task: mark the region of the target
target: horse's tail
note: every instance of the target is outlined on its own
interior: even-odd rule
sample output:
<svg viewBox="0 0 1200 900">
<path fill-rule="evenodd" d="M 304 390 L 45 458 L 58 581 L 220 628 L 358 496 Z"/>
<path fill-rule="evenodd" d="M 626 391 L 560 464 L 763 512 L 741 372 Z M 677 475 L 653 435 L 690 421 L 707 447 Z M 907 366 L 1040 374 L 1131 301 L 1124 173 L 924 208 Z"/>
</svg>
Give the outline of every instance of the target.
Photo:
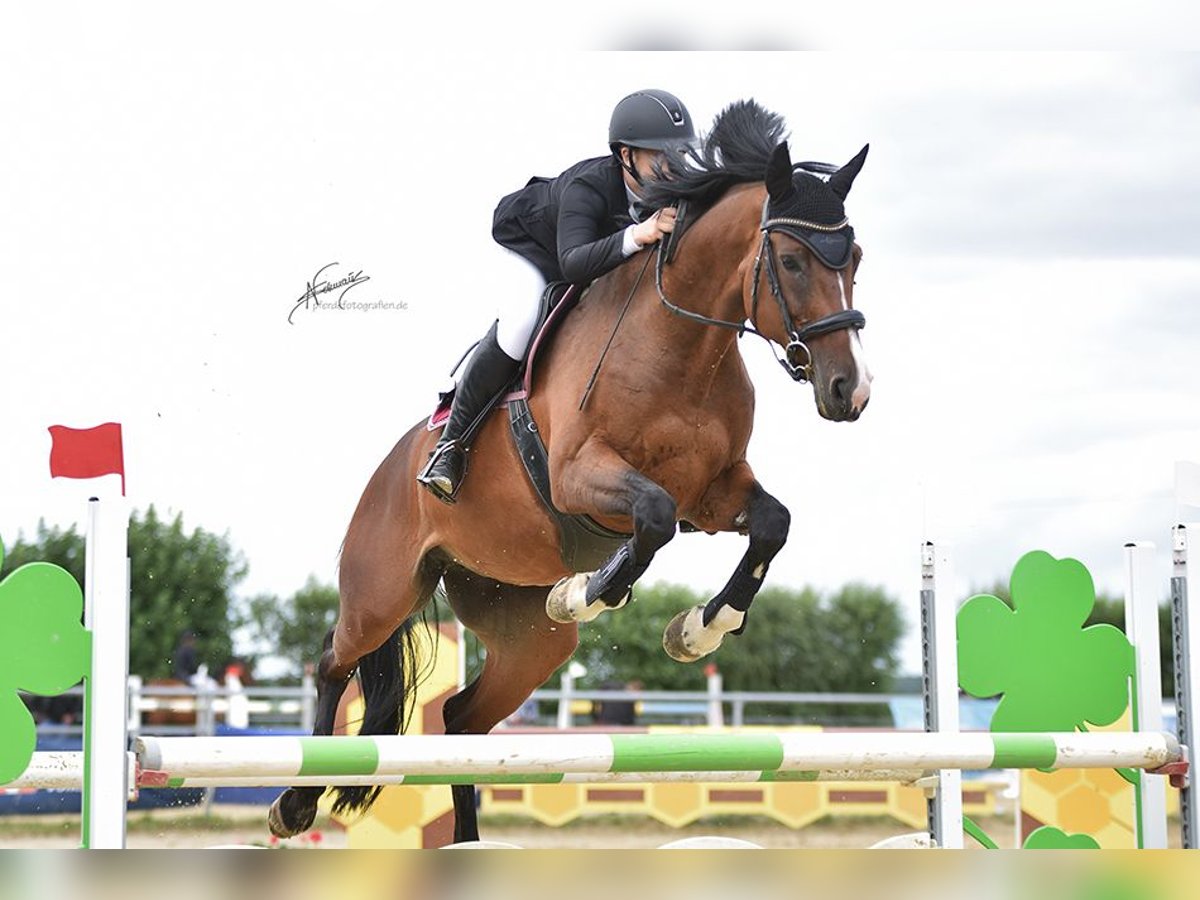
<svg viewBox="0 0 1200 900">
<path fill-rule="evenodd" d="M 433 670 L 434 648 L 428 646 L 422 654 L 420 635 L 437 634 L 436 618 L 432 629 L 414 628 L 418 621 L 425 623 L 429 611 L 425 609 L 410 615 L 380 647 L 363 657 L 358 664 L 358 675 L 364 707 L 359 733 L 363 735 L 395 735 L 406 731 L 415 708 L 417 688 Z M 333 813 L 360 812 L 369 808 L 383 788 L 379 786 L 346 786 L 334 788 Z"/>
</svg>

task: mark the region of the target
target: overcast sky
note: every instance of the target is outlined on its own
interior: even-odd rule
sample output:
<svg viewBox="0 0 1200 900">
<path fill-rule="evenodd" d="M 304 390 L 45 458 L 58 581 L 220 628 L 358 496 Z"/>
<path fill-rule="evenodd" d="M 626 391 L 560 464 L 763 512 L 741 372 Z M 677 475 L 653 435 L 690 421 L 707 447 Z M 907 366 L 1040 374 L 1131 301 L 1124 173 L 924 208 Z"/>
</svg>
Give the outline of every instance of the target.
<svg viewBox="0 0 1200 900">
<path fill-rule="evenodd" d="M 915 671 L 919 544 L 925 537 L 953 544 L 961 593 L 999 578 L 1030 548 L 1082 559 L 1105 591 L 1121 592 L 1123 542 L 1156 541 L 1165 596 L 1175 460 L 1200 459 L 1200 255 L 1200 63 L 1165 29 L 1166 50 L 1120 53 L 847 52 L 828 20 L 776 37 L 778 44 L 835 47 L 836 53 L 659 53 L 514 52 L 477 35 L 464 46 L 423 41 L 394 13 L 355 17 L 352 29 L 322 18 L 156 21 L 155 13 L 21 21 L 29 39 L 8 42 L 0 91 L 7 134 L 0 151 L 0 242 L 5 300 L 0 365 L 6 392 L 0 482 L 0 537 L 81 520 L 87 495 L 118 486 L 48 478 L 49 424 L 123 423 L 130 501 L 184 514 L 185 524 L 225 533 L 251 564 L 241 592 L 291 594 L 311 575 L 333 582 L 339 544 L 363 486 L 394 441 L 428 411 L 451 363 L 486 329 L 497 305 L 533 303 L 523 271 L 489 238 L 492 208 L 503 193 L 605 151 L 610 108 L 627 92 L 654 85 L 680 94 L 703 130 L 728 101 L 752 97 L 788 120 L 793 158 L 845 162 L 867 141 L 872 150 L 846 206 L 866 255 L 855 296 L 868 321 L 862 338 L 875 376 L 872 404 L 857 424 L 820 420 L 809 389 L 790 382 L 758 340 L 741 343 L 759 398 L 750 458 L 763 485 L 792 509 L 792 537 L 768 575 L 771 584 L 833 588 L 853 579 L 884 586 L 903 602 L 912 626 L 903 663 Z M 743 538 L 680 536 L 657 557 L 646 578 L 719 589 L 745 548 Z M 398 308 L 288 315 L 316 270 L 330 262 L 371 278 L 354 295 Z M 660 32 L 612 25 L 577 46 L 661 45 Z M 746 45 L 766 45 L 770 28 L 739 32 Z M 695 46 L 713 46 L 711 32 L 681 32 Z M 863 43 L 878 42 L 888 23 L 876 21 Z"/>
</svg>

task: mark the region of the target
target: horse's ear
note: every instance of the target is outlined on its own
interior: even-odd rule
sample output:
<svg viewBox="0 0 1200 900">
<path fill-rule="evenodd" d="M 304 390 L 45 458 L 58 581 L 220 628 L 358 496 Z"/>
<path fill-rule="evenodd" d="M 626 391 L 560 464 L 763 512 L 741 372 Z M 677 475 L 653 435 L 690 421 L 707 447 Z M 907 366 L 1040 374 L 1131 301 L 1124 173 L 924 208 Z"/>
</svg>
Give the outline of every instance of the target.
<svg viewBox="0 0 1200 900">
<path fill-rule="evenodd" d="M 792 167 L 788 145 L 785 140 L 775 148 L 768 162 L 765 181 L 769 196 L 774 201 L 779 201 L 794 189 L 792 179 Z"/>
<path fill-rule="evenodd" d="M 841 199 L 845 200 L 856 177 L 864 164 L 870 145 L 866 144 L 855 157 L 831 176 L 828 183 L 833 192 Z"/>
</svg>

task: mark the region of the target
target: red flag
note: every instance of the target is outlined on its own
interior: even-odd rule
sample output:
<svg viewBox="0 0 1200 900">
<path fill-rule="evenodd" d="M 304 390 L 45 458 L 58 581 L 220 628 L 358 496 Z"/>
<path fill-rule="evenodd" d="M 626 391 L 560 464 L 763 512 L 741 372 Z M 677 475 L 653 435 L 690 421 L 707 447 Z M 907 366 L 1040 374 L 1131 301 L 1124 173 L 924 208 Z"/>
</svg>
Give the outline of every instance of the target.
<svg viewBox="0 0 1200 900">
<path fill-rule="evenodd" d="M 119 423 L 106 423 L 89 429 L 75 429 L 58 425 L 48 427 L 53 441 L 49 460 L 51 477 L 92 478 L 108 474 L 121 474 L 122 495 L 126 494 L 121 427 Z"/>
</svg>

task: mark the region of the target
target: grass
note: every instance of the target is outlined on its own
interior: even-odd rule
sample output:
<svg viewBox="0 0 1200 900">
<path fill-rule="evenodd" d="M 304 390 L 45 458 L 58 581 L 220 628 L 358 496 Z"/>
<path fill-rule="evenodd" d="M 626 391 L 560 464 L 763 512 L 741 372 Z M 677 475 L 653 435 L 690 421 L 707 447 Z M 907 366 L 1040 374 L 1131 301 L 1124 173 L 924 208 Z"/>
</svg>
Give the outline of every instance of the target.
<svg viewBox="0 0 1200 900">
<path fill-rule="evenodd" d="M 199 832 L 221 832 L 262 825 L 265 831 L 265 812 L 241 815 L 209 815 L 199 812 L 164 814 L 165 809 L 152 812 L 131 812 L 126 819 L 126 833 Z M 0 818 L 0 837 L 17 837 L 61 836 L 79 833 L 80 828 L 79 815 L 55 815 L 49 816 L 23 815 Z"/>
</svg>

